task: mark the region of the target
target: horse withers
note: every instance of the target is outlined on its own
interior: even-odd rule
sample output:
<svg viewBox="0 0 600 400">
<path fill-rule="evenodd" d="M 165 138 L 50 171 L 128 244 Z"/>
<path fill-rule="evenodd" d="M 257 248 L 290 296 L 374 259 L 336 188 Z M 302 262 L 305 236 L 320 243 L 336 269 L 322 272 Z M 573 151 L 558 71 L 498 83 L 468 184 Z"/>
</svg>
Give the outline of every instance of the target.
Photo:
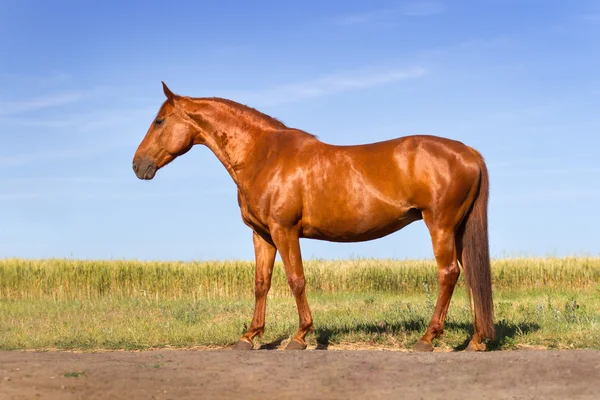
<svg viewBox="0 0 600 400">
<path fill-rule="evenodd" d="M 281 122 L 254 109 L 227 99 L 183 97 L 175 94 L 162 82 L 166 98 L 134 156 L 133 168 L 138 178 L 148 180 L 153 178 L 157 171 L 198 144 L 207 146 L 227 169 L 238 189 L 238 201 L 244 223 L 252 229 L 256 263 L 255 307 L 251 325 L 233 348 L 238 349 L 253 349 L 253 339 L 264 332 L 266 303 L 276 252 L 280 253 L 299 314 L 299 329 L 285 349 L 306 349 L 305 335 L 314 327 L 307 299 L 299 239 L 306 238 L 338 242 L 357 242 L 377 239 L 399 230 L 414 221 L 423 219 L 429 230 L 438 269 L 439 292 L 433 316 L 424 335 L 413 348 L 417 351 L 433 351 L 432 340 L 442 334 L 451 297 L 462 267 L 474 312 L 474 333 L 467 350 L 485 350 L 484 340 L 494 336 L 492 290 L 487 226 L 488 174 L 484 160 L 477 151 L 457 141 L 428 135 L 415 135 L 365 145 L 340 146 L 323 143 L 311 134 L 286 126 Z"/>
</svg>

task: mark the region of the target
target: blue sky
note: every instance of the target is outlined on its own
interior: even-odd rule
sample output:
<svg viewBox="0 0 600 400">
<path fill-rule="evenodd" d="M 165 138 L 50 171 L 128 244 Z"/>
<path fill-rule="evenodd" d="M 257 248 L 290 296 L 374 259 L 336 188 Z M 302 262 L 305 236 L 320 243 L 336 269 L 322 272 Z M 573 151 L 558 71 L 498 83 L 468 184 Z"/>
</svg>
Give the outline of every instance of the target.
<svg viewBox="0 0 600 400">
<path fill-rule="evenodd" d="M 133 154 L 164 99 L 159 81 L 163 80 L 177 93 L 193 96 L 222 96 L 250 105 L 291 125 L 317 135 L 325 142 L 339 144 L 367 143 L 420 132 L 453 138 L 479 149 L 487 160 L 491 176 L 490 237 L 493 256 L 600 255 L 597 227 L 600 223 L 600 113 L 600 1 L 497 0 L 473 1 L 218 1 L 56 1 L 0 0 L 0 257 L 197 260 L 218 259 L 253 259 L 251 232 L 241 221 L 234 184 L 223 167 L 207 149 L 199 146 L 158 173 L 153 182 L 138 181 L 130 167 Z M 421 221 L 383 239 L 354 245 L 302 240 L 304 258 L 388 257 L 403 258 L 431 258 L 430 236 Z"/>
</svg>

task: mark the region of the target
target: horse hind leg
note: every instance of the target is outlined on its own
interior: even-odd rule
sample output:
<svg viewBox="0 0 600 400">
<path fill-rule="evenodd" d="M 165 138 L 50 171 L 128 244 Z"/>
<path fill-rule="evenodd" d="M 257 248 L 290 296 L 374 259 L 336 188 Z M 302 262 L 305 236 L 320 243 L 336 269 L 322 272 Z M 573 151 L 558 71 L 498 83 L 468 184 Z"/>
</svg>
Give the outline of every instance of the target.
<svg viewBox="0 0 600 400">
<path fill-rule="evenodd" d="M 453 224 L 445 225 L 435 224 L 430 213 L 424 211 L 423 216 L 431 235 L 435 258 L 438 266 L 438 274 L 439 292 L 434 312 L 425 334 L 414 346 L 414 351 L 433 351 L 433 339 L 439 337 L 443 332 L 445 320 L 453 292 L 460 273 L 460 271 L 457 260 L 457 254 L 455 228 Z"/>
</svg>

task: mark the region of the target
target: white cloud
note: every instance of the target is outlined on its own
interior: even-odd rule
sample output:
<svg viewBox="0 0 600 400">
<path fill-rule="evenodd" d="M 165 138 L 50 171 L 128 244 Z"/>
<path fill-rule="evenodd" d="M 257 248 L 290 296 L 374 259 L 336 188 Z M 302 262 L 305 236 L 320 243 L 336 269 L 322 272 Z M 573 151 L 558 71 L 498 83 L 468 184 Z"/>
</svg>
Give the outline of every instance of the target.
<svg viewBox="0 0 600 400">
<path fill-rule="evenodd" d="M 580 15 L 576 18 L 578 21 L 593 22 L 600 22 L 600 13 L 590 13 L 586 14 L 582 14 Z"/>
<path fill-rule="evenodd" d="M 572 189 L 562 190 L 543 190 L 512 193 L 513 194 L 498 194 L 490 197 L 490 202 L 493 204 L 517 204 L 538 203 L 546 204 L 553 201 L 561 202 L 570 201 L 574 201 L 582 199 L 593 200 L 600 198 L 600 191 L 592 189 Z"/>
<path fill-rule="evenodd" d="M 397 9 L 391 8 L 386 8 L 384 9 L 378 9 L 365 12 L 361 13 L 352 14 L 348 14 L 340 16 L 334 18 L 334 23 L 341 25 L 352 25 L 363 24 L 374 21 L 382 19 L 397 13 Z"/>
<path fill-rule="evenodd" d="M 223 187 L 217 186 L 212 188 L 208 188 L 201 191 L 162 191 L 144 192 L 108 191 L 99 192 L 66 190 L 4 193 L 0 193 L 0 201 L 16 201 L 31 200 L 35 201 L 39 200 L 58 199 L 99 201 L 138 200 L 160 199 L 167 198 L 193 198 L 211 196 L 219 197 L 222 196 L 230 196 L 236 192 L 229 187 Z"/>
<path fill-rule="evenodd" d="M 442 2 L 436 1 L 413 1 L 394 7 L 375 9 L 359 13 L 342 15 L 333 18 L 333 22 L 340 25 L 354 25 L 387 21 L 391 19 L 403 17 L 430 16 L 444 12 L 444 6 Z"/>
<path fill-rule="evenodd" d="M 44 75 L 31 76 L 31 75 L 0 71 L 0 86 L 6 87 L 7 86 L 11 86 L 21 88 L 32 88 L 38 90 L 43 87 L 54 87 L 59 86 L 72 80 L 72 76 L 66 72 L 58 71 L 50 72 Z"/>
<path fill-rule="evenodd" d="M 408 16 L 426 16 L 435 15 L 444 12 L 444 6 L 442 2 L 436 1 L 416 1 L 407 3 L 401 7 L 403 15 Z"/>
<path fill-rule="evenodd" d="M 85 96 L 80 92 L 65 92 L 46 97 L 41 97 L 32 99 L 17 101 L 0 101 L 0 116 L 8 116 L 22 113 L 30 111 L 34 111 L 47 108 L 56 107 L 76 102 L 82 99 Z"/>
<path fill-rule="evenodd" d="M 516 159 L 501 161 L 492 161 L 488 160 L 487 163 L 488 169 L 511 169 L 513 168 L 518 170 L 531 169 L 539 166 L 540 165 L 546 165 L 548 164 L 553 165 L 560 160 L 554 157 L 532 157 Z"/>
<path fill-rule="evenodd" d="M 107 112 L 104 114 L 95 112 L 91 114 L 77 114 L 69 115 L 55 119 L 21 118 L 13 118 L 15 117 L 4 118 L 0 117 L 0 121 L 4 126 L 8 125 L 23 128 L 38 128 L 46 130 L 68 130 L 69 132 L 76 133 L 100 131 L 110 128 L 117 128 L 131 122 L 138 121 L 145 116 L 149 125 L 153 115 L 152 112 L 139 113 L 134 110 L 127 110 L 126 112 L 122 111 Z"/>
<path fill-rule="evenodd" d="M 35 163 L 46 162 L 60 160 L 67 158 L 83 158 L 103 153 L 109 150 L 123 147 L 126 145 L 122 143 L 113 143 L 95 147 L 91 146 L 83 148 L 76 148 L 76 147 L 53 151 L 43 151 L 7 156 L 0 156 L 0 168 L 5 168 L 30 164 Z"/>
<path fill-rule="evenodd" d="M 600 173 L 600 168 L 588 167 L 583 167 L 579 168 L 547 168 L 521 169 L 507 170 L 494 173 L 497 176 L 506 176 L 510 177 L 513 176 L 521 178 L 526 176 L 530 177 L 533 176 L 537 177 L 544 176 L 553 176 L 562 175 L 577 176 L 589 174 L 590 175 L 596 175 Z"/>
<path fill-rule="evenodd" d="M 0 152 L 0 168 L 5 168 L 47 162 L 54 162 L 69 159 L 83 158 L 100 154 L 115 149 L 127 147 L 134 149 L 138 146 L 156 110 L 148 108 L 146 109 L 107 110 L 94 110 L 93 112 L 79 113 L 63 116 L 62 112 L 58 119 L 39 119 L 35 117 L 0 117 L 0 124 L 6 127 L 13 127 L 20 131 L 33 129 L 46 131 L 45 141 L 55 147 L 57 140 L 63 141 L 66 134 L 74 142 L 71 146 L 27 153 L 11 154 L 6 152 L 11 139 L 8 135 L 4 137 L 0 136 L 0 147 L 5 143 L 3 152 Z M 100 134 L 102 139 L 100 141 L 92 135 Z"/>
<path fill-rule="evenodd" d="M 324 76 L 311 81 L 282 85 L 268 90 L 251 93 L 243 93 L 232 94 L 230 98 L 238 98 L 249 104 L 258 105 L 273 105 L 292 102 L 329 95 L 342 92 L 365 89 L 406 80 L 420 78 L 426 74 L 427 70 L 422 67 L 413 67 L 411 68 L 395 68 L 382 70 L 356 71 L 349 73 L 341 73 Z"/>
<path fill-rule="evenodd" d="M 4 193 L 0 194 L 0 201 L 9 201 L 28 200 L 40 198 L 40 194 L 38 193 Z"/>
</svg>

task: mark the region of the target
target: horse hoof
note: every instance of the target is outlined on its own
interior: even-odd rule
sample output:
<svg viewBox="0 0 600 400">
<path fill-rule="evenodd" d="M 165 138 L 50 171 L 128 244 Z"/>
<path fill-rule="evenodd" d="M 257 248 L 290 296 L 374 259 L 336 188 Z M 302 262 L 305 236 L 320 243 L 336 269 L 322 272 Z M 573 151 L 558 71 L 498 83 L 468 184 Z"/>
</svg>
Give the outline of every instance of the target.
<svg viewBox="0 0 600 400">
<path fill-rule="evenodd" d="M 433 352 L 433 346 L 431 343 L 427 343 L 422 341 L 420 341 L 416 343 L 413 348 L 413 351 L 418 352 Z"/>
<path fill-rule="evenodd" d="M 476 343 L 472 341 L 471 341 L 467 347 L 465 349 L 466 352 L 481 352 L 486 350 L 486 345 L 483 343 Z"/>
<path fill-rule="evenodd" d="M 304 350 L 308 347 L 306 346 L 308 345 L 300 343 L 294 340 L 291 340 L 286 347 L 285 350 Z"/>
<path fill-rule="evenodd" d="M 253 350 L 254 347 L 253 344 L 245 340 L 240 339 L 233 347 L 233 350 Z"/>
</svg>

